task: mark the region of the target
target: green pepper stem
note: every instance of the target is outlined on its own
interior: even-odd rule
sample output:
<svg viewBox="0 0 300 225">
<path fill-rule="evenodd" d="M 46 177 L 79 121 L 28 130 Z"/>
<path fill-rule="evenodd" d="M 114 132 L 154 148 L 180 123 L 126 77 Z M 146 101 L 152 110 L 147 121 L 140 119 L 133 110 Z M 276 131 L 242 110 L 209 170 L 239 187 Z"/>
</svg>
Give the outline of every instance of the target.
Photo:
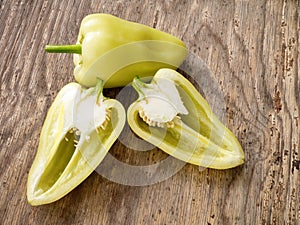
<svg viewBox="0 0 300 225">
<path fill-rule="evenodd" d="M 140 76 L 136 76 L 133 81 L 132 83 L 132 87 L 138 92 L 139 96 L 144 96 L 144 94 L 141 89 L 147 85 L 141 81 L 139 77 Z"/>
<path fill-rule="evenodd" d="M 78 44 L 74 45 L 46 45 L 45 48 L 46 52 L 53 53 L 69 53 L 78 54 L 82 54 L 82 48 L 81 44 Z"/>
<path fill-rule="evenodd" d="M 101 79 L 97 77 L 97 81 L 95 90 L 97 94 L 96 104 L 97 103 L 99 106 L 101 102 L 104 99 L 103 92 L 104 81 Z"/>
</svg>

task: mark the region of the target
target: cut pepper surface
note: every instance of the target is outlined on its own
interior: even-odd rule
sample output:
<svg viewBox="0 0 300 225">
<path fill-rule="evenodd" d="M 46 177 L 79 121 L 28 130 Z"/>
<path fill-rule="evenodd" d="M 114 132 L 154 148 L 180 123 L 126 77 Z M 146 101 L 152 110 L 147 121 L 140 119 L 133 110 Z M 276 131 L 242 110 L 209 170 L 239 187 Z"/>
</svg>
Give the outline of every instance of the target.
<svg viewBox="0 0 300 225">
<path fill-rule="evenodd" d="M 209 105 L 193 85 L 189 81 L 176 71 L 171 69 L 160 69 L 149 84 L 142 82 L 139 78 L 135 78 L 132 84 L 135 89 L 139 94 L 139 98 L 128 108 L 127 113 L 128 122 L 132 130 L 143 139 L 158 147 L 167 153 L 181 160 L 204 167 L 219 169 L 226 169 L 238 166 L 244 162 L 244 153 L 239 142 L 233 134 L 217 117 L 212 111 Z"/>
<path fill-rule="evenodd" d="M 102 160 L 121 132 L 125 123 L 126 115 L 124 108 L 117 100 L 105 98 L 102 93 L 102 82 L 99 80 L 96 87 L 85 89 L 76 83 L 71 83 L 62 88 L 58 94 L 49 110 L 42 129 L 37 154 L 29 173 L 27 188 L 27 197 L 30 204 L 34 205 L 38 205 L 50 203 L 59 199 L 68 193 L 89 176 Z"/>
</svg>

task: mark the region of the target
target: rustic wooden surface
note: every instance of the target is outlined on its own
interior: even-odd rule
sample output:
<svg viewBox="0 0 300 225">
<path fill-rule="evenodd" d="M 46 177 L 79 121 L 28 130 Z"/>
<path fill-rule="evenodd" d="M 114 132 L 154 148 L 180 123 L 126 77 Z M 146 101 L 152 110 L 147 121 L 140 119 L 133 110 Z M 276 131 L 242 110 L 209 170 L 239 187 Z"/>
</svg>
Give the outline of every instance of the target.
<svg viewBox="0 0 300 225">
<path fill-rule="evenodd" d="M 76 1 L 0 0 L 0 67 L 1 91 L 0 114 L 0 224 L 182 224 L 248 224 L 299 224 L 300 216 L 300 198 L 299 143 L 300 139 L 299 116 L 300 99 L 299 95 L 300 83 L 298 69 L 300 65 L 299 52 L 300 1 L 245 1 L 204 1 L 200 0 L 172 1 L 155 1 L 151 0 L 137 1 L 114 0 Z M 40 130 L 47 111 L 57 93 L 64 85 L 73 80 L 72 56 L 61 54 L 54 55 L 46 54 L 43 49 L 47 43 L 75 43 L 81 20 L 84 16 L 94 12 L 102 12 L 114 14 L 122 18 L 142 23 L 170 33 L 182 39 L 187 45 L 190 51 L 201 57 L 211 70 L 219 84 L 226 101 L 226 114 L 225 123 L 239 139 L 245 151 L 245 164 L 237 168 L 221 171 L 210 169 L 199 171 L 197 166 L 187 165 L 172 177 L 162 182 L 152 185 L 139 187 L 127 186 L 110 181 L 95 173 L 64 198 L 52 204 L 36 207 L 29 206 L 26 199 L 26 189 L 27 175 L 36 153 Z M 131 151 L 124 148 L 121 143 L 116 143 L 111 151 L 125 162 L 130 162 Z M 158 150 L 146 158 L 150 164 L 166 156 Z"/>
</svg>

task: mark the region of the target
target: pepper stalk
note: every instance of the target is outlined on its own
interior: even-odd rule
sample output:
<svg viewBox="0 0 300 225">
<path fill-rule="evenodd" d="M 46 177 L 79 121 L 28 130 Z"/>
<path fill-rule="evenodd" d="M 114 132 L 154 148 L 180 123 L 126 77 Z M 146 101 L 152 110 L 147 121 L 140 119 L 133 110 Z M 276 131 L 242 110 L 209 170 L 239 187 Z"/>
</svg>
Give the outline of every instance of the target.
<svg viewBox="0 0 300 225">
<path fill-rule="evenodd" d="M 45 47 L 45 51 L 49 53 L 69 53 L 78 54 L 82 54 L 82 45 L 80 44 L 77 44 L 73 45 L 46 45 Z"/>
</svg>

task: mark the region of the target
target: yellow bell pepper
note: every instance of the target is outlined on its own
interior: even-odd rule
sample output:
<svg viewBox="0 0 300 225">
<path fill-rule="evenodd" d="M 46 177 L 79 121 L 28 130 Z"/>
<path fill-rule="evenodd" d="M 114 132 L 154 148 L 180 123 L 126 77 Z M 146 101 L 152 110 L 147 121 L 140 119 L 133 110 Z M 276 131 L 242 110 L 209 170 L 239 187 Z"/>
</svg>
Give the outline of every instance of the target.
<svg viewBox="0 0 300 225">
<path fill-rule="evenodd" d="M 71 83 L 62 88 L 49 110 L 41 132 L 39 145 L 37 154 L 29 173 L 27 187 L 27 197 L 30 204 L 35 205 L 47 204 L 57 200 L 63 197 L 89 176 L 102 160 L 123 129 L 125 123 L 126 117 L 125 111 L 121 103 L 116 100 L 104 98 L 102 94 L 102 84 L 100 81 L 96 87 L 85 89 L 76 83 Z"/>
<path fill-rule="evenodd" d="M 201 95 L 189 81 L 180 74 L 174 70 L 168 69 L 160 69 L 155 75 L 150 84 L 144 83 L 139 79 L 135 78 L 132 84 L 139 95 L 139 99 L 129 107 L 127 113 L 127 120 L 132 130 L 143 139 L 160 148 L 167 153 L 183 161 L 204 167 L 219 169 L 225 169 L 237 166 L 244 163 L 244 153 L 238 141 L 231 131 L 222 124 L 212 111 L 209 105 Z"/>
<path fill-rule="evenodd" d="M 92 14 L 85 17 L 82 21 L 76 45 L 56 46 L 50 45 L 46 46 L 46 52 L 61 52 L 74 53 L 74 61 L 75 67 L 74 71 L 75 79 L 81 84 L 85 86 L 95 86 L 97 77 L 105 81 L 104 87 L 117 87 L 124 86 L 130 83 L 136 74 L 143 76 L 153 76 L 158 69 L 163 68 L 177 68 L 183 61 L 186 57 L 188 53 L 186 46 L 181 40 L 169 34 L 141 24 L 127 21 L 108 14 Z"/>
</svg>

